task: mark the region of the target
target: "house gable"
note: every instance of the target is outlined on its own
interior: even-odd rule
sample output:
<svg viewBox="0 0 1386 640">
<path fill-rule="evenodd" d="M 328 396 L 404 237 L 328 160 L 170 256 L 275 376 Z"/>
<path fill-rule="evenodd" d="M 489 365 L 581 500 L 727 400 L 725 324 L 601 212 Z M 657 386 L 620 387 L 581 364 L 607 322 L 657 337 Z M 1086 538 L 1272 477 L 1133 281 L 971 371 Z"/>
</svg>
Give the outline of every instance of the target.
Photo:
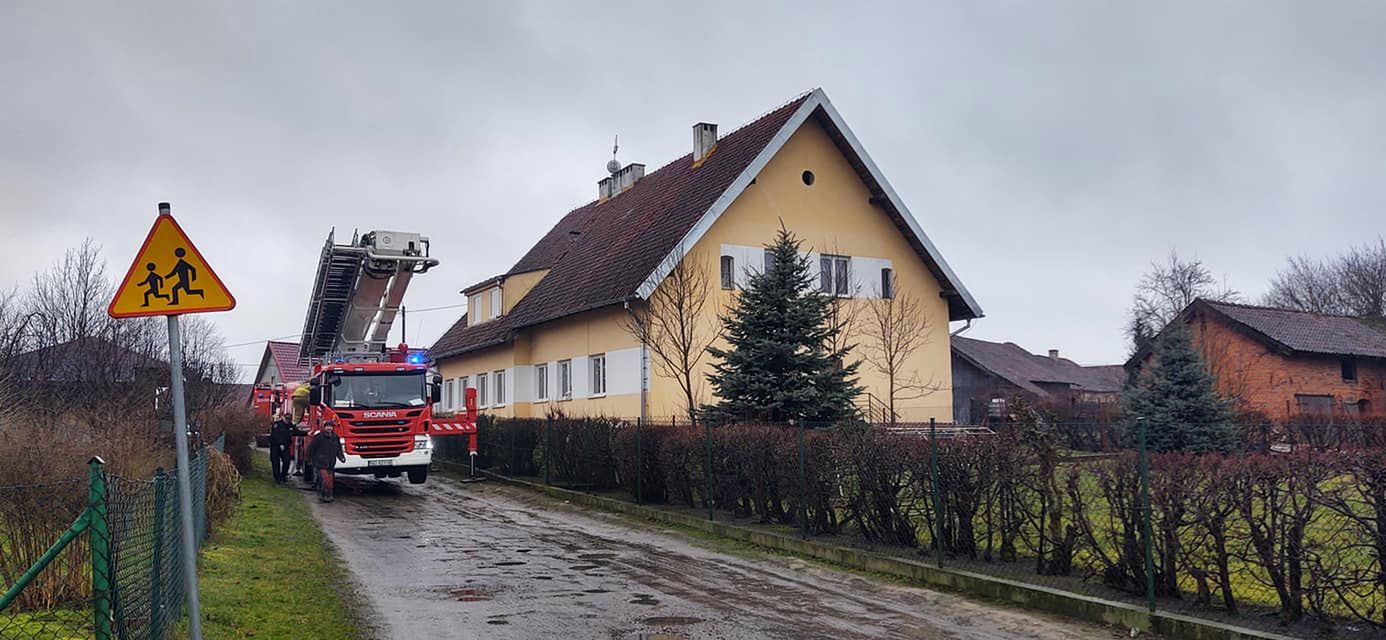
<svg viewBox="0 0 1386 640">
<path fill-rule="evenodd" d="M 858 174 L 867 190 L 867 199 L 882 209 L 897 224 L 936 277 L 948 302 L 949 320 L 959 320 L 983 317 L 982 310 L 902 201 L 822 90 L 814 89 L 751 162 L 643 281 L 637 290 L 639 296 L 647 299 L 684 252 L 695 246 L 725 212 L 757 179 L 762 172 L 806 123 L 815 121 L 837 146 L 846 160 Z"/>
</svg>

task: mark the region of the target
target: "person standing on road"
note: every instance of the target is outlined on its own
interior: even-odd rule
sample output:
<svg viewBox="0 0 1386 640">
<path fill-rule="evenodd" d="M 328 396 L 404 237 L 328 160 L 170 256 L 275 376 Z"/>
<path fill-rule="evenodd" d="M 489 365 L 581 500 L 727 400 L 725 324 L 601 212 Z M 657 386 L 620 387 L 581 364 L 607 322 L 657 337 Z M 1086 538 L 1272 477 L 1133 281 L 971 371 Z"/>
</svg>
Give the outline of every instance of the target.
<svg viewBox="0 0 1386 640">
<path fill-rule="evenodd" d="M 308 448 L 307 456 L 319 474 L 319 499 L 323 502 L 332 502 L 334 498 L 333 494 L 335 466 L 338 461 L 345 462 L 345 456 L 340 440 L 336 434 L 334 421 L 328 420 L 323 424 L 323 428 L 311 441 Z"/>
<path fill-rule="evenodd" d="M 275 483 L 284 484 L 287 480 L 290 461 L 289 448 L 292 441 L 292 428 L 286 415 L 279 413 L 272 424 L 269 441 L 271 466 Z"/>
</svg>

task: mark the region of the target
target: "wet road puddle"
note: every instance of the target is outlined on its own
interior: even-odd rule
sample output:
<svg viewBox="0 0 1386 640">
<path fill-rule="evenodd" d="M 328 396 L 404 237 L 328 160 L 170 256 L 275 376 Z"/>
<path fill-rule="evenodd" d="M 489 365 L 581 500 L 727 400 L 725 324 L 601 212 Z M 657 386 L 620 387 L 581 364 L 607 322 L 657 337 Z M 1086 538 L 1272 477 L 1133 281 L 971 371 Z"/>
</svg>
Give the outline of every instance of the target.
<svg viewBox="0 0 1386 640">
<path fill-rule="evenodd" d="M 641 623 L 651 626 L 680 626 L 697 624 L 703 621 L 699 618 L 684 616 L 657 616 L 643 619 Z"/>
<path fill-rule="evenodd" d="M 657 632 L 655 633 L 641 632 L 634 637 L 638 640 L 686 640 L 690 637 L 683 634 L 664 632 Z"/>
<path fill-rule="evenodd" d="M 496 566 L 517 566 L 526 564 L 526 561 L 500 561 L 493 564 Z"/>
<path fill-rule="evenodd" d="M 583 593 L 592 594 L 599 594 L 610 593 L 610 590 L 599 588 L 594 588 L 592 589 L 588 589 L 583 591 Z"/>
<path fill-rule="evenodd" d="M 574 565 L 570 567 L 572 570 L 579 571 L 586 571 L 601 568 L 599 565 L 589 564 L 584 565 Z"/>
<path fill-rule="evenodd" d="M 648 606 L 653 606 L 659 604 L 659 600 L 650 595 L 642 594 L 634 594 L 634 598 L 628 602 L 631 604 L 636 604 Z"/>
<path fill-rule="evenodd" d="M 460 588 L 449 592 L 456 600 L 463 602 L 474 602 L 491 600 L 491 595 L 480 589 L 476 588 Z"/>
<path fill-rule="evenodd" d="M 613 553 L 587 553 L 585 554 L 581 554 L 577 557 L 582 560 L 586 560 L 590 561 L 595 560 L 603 560 L 616 558 L 617 554 Z"/>
</svg>

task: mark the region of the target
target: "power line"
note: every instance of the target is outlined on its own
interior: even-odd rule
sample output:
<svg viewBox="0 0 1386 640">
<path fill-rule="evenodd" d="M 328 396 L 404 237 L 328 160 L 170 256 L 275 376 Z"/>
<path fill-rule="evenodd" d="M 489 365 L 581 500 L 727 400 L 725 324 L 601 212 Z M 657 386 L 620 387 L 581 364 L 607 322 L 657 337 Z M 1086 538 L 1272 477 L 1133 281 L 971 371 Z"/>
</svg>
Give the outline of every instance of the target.
<svg viewBox="0 0 1386 640">
<path fill-rule="evenodd" d="M 263 343 L 269 341 L 301 337 L 300 332 L 283 336 L 265 339 L 254 340 L 246 342 L 238 343 L 224 346 L 224 348 L 233 348 Z"/>
<path fill-rule="evenodd" d="M 228 349 L 260 344 L 271 341 L 302 337 L 302 333 L 295 333 L 271 338 L 254 340 L 227 345 L 223 347 Z M 408 314 L 415 314 L 443 310 L 453 309 L 466 306 L 466 302 L 457 304 L 426 308 L 420 309 L 404 308 Z"/>
</svg>

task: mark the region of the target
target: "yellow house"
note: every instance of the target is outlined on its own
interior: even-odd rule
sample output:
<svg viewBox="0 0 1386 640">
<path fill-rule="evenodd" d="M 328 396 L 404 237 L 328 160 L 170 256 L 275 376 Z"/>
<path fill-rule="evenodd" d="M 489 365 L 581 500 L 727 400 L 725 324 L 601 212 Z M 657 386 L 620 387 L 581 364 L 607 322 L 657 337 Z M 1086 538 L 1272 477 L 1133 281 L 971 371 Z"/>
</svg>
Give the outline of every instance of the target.
<svg viewBox="0 0 1386 640">
<path fill-rule="evenodd" d="M 906 357 L 896 372 L 925 390 L 897 399 L 894 412 L 902 420 L 952 419 L 949 322 L 982 317 L 980 308 L 876 166 L 822 90 L 815 90 L 720 138 L 713 123 L 694 124 L 694 151 L 646 175 L 642 164 L 612 165 L 613 174 L 599 182 L 598 199 L 568 213 L 508 271 L 462 290 L 468 298 L 467 313 L 430 349 L 444 379 L 444 409 L 461 407 L 464 388 L 476 388 L 482 410 L 504 416 L 591 415 L 661 419 L 686 415 L 686 397 L 676 379 L 651 363 L 650 348 L 628 330 L 628 319 L 651 299 L 677 265 L 706 279 L 708 299 L 695 319 L 699 332 L 715 336 L 718 314 L 752 272 L 762 268 L 763 250 L 783 224 L 801 240 L 824 291 L 840 298 L 845 309 L 857 310 L 904 293 L 916 300 L 926 328 L 918 347 Z M 862 364 L 858 377 L 866 392 L 861 405 L 888 401 L 888 378 L 875 367 Z M 705 376 L 712 357 L 703 356 L 696 369 L 697 402 L 713 401 Z M 862 352 L 872 332 L 857 329 L 846 333 Z"/>
</svg>

